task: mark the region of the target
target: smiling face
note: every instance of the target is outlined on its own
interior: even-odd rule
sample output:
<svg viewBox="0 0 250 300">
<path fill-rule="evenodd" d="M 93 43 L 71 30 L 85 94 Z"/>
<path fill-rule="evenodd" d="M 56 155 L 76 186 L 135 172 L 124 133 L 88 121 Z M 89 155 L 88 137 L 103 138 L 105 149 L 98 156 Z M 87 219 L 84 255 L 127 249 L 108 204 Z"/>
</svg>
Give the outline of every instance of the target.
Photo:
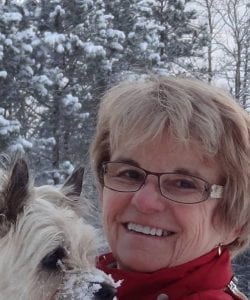
<svg viewBox="0 0 250 300">
<path fill-rule="evenodd" d="M 182 204 L 171 201 L 163 197 L 159 190 L 157 177 L 149 174 L 145 183 L 138 192 L 117 192 L 104 187 L 102 192 L 103 216 L 104 229 L 112 251 L 118 262 L 120 268 L 130 270 L 145 272 L 152 272 L 165 267 L 176 266 L 192 260 L 210 251 L 220 244 L 227 244 L 235 238 L 224 231 L 222 227 L 212 223 L 213 212 L 219 200 L 209 198 L 203 202 L 195 204 Z M 131 150 L 127 150 L 124 145 L 113 152 L 110 161 L 130 161 L 140 167 L 152 172 L 175 172 L 181 169 L 190 174 L 202 178 L 211 184 L 222 184 L 223 179 L 219 164 L 215 159 L 209 158 L 203 159 L 201 150 L 196 143 L 190 143 L 187 147 L 179 143 L 165 131 L 162 137 Z"/>
</svg>

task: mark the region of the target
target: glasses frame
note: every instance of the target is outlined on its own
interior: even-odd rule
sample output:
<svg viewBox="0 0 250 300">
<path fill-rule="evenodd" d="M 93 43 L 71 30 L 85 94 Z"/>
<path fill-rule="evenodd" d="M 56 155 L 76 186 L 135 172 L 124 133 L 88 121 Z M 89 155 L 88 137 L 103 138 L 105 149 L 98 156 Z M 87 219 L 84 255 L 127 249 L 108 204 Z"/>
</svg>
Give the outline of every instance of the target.
<svg viewBox="0 0 250 300">
<path fill-rule="evenodd" d="M 215 199 L 222 198 L 223 190 L 224 190 L 224 186 L 215 184 L 211 184 L 202 178 L 196 176 L 173 172 L 152 172 L 145 169 L 129 163 L 121 161 L 106 161 L 101 164 L 102 166 L 102 178 L 104 187 L 114 191 L 127 193 L 139 191 L 143 186 L 145 183 L 148 176 L 149 175 L 153 175 L 157 177 L 158 181 L 158 185 L 160 193 L 163 197 L 169 200 L 177 203 L 186 204 L 195 204 L 200 203 L 205 201 L 209 198 Z M 161 183 L 160 177 L 167 174 L 180 175 L 186 176 L 189 177 L 203 181 L 206 186 L 207 186 L 205 190 L 204 191 L 204 196 L 200 201 L 192 202 L 183 202 L 171 199 L 166 196 L 162 193 L 161 186 L 160 181 Z M 137 168 L 145 173 L 145 176 L 144 180 L 138 188 L 130 191 L 118 190 L 106 185 L 104 177 L 107 169 L 107 165 L 110 164 L 117 164 L 115 163 L 127 165 L 132 167 Z"/>
</svg>

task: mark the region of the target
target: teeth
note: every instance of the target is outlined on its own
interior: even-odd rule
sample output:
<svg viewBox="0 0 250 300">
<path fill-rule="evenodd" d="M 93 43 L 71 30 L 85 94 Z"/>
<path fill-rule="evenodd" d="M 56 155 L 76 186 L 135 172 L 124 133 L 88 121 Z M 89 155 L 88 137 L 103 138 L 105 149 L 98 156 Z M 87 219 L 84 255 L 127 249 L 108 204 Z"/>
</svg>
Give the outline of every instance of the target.
<svg viewBox="0 0 250 300">
<path fill-rule="evenodd" d="M 157 237 L 158 236 L 162 236 L 162 232 L 163 233 L 161 229 L 157 229 L 156 232 Z"/>
<path fill-rule="evenodd" d="M 157 236 L 161 237 L 162 236 L 167 236 L 173 233 L 157 228 L 147 226 L 143 226 L 139 224 L 132 223 L 128 223 L 127 225 L 127 229 L 130 231 L 133 231 L 141 233 L 148 235 Z"/>
<path fill-rule="evenodd" d="M 155 235 L 156 233 L 157 228 L 156 230 L 156 228 L 152 228 L 150 232 L 151 235 Z"/>
</svg>

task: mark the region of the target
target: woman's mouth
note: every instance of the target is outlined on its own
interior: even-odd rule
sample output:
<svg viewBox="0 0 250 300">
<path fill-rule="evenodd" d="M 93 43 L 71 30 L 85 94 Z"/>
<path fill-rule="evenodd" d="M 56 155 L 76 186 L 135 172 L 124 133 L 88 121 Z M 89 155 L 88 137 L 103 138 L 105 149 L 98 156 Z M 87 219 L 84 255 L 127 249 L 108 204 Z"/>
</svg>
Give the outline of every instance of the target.
<svg viewBox="0 0 250 300">
<path fill-rule="evenodd" d="M 143 226 L 143 225 L 130 222 L 126 223 L 124 225 L 127 230 L 132 232 L 139 233 L 151 236 L 162 237 L 166 237 L 174 234 L 174 232 L 154 227 L 147 226 Z"/>
</svg>

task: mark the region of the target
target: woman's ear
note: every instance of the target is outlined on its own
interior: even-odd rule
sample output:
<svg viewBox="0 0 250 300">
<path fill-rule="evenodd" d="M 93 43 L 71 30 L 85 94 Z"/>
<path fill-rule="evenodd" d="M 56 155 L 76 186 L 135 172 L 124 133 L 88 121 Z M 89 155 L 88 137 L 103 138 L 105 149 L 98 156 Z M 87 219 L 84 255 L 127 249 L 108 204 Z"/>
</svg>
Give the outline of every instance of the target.
<svg viewBox="0 0 250 300">
<path fill-rule="evenodd" d="M 226 232 L 225 236 L 226 236 L 224 241 L 223 242 L 224 245 L 230 245 L 234 244 L 234 242 L 238 240 L 240 235 L 241 235 L 242 231 L 242 228 L 235 228 L 237 229 L 233 229 L 227 232 Z"/>
</svg>

